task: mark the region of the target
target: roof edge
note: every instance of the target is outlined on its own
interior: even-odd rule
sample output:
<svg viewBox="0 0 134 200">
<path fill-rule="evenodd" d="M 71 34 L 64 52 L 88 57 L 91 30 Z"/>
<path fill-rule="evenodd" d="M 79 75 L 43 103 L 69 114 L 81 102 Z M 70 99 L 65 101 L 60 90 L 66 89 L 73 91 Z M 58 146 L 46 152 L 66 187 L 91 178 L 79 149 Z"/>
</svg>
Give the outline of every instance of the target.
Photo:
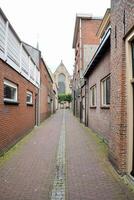
<svg viewBox="0 0 134 200">
<path fill-rule="evenodd" d="M 85 78 L 90 69 L 96 58 L 102 49 L 106 42 L 110 36 L 111 32 L 111 28 L 109 28 L 106 33 L 105 36 L 101 42 L 94 55 L 92 59 L 89 64 L 88 64 L 86 69 L 83 75 Z"/>
<path fill-rule="evenodd" d="M 44 60 L 42 56 L 41 59 L 45 67 L 50 78 L 53 84 L 53 82 L 54 82 L 52 77 L 50 73 Z"/>
<path fill-rule="evenodd" d="M 109 22 L 110 21 L 110 17 L 111 9 L 109 8 L 108 7 L 105 13 L 101 23 L 96 34 L 99 38 L 101 38 L 103 30 Z"/>
</svg>

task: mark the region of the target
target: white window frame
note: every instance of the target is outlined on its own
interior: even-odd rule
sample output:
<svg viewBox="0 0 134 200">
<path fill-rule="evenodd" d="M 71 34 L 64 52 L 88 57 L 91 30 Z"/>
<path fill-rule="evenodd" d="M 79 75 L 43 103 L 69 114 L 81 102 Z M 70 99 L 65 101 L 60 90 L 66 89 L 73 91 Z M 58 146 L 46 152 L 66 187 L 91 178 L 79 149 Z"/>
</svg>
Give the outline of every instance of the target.
<svg viewBox="0 0 134 200">
<path fill-rule="evenodd" d="M 108 105 L 106 102 L 106 95 L 107 97 L 106 91 L 106 80 L 109 79 L 110 79 L 110 75 L 106 76 L 102 81 L 101 79 L 101 103 L 102 105 L 100 106 L 109 107 L 110 107 L 110 102 Z M 105 92 L 104 90 L 104 86 L 105 86 Z M 104 95 L 104 91 L 105 93 L 105 97 Z M 110 89 L 110 88 L 109 87 L 109 89 Z M 105 85 L 104 85 L 104 84 L 105 84 Z"/>
<path fill-rule="evenodd" d="M 12 82 L 8 80 L 4 80 L 4 85 L 6 85 L 10 87 L 15 89 L 16 90 L 14 99 L 6 98 L 4 98 L 4 101 L 13 102 L 17 102 L 18 98 L 18 89 L 17 84 L 15 84 Z"/>
<path fill-rule="evenodd" d="M 95 85 L 91 87 L 90 90 L 91 97 L 90 100 L 90 106 L 92 107 L 96 107 L 96 85 Z M 93 101 L 93 96 L 94 94 L 94 104 Z M 93 92 L 94 92 L 95 93 L 93 93 Z"/>
<path fill-rule="evenodd" d="M 31 91 L 27 91 L 26 94 L 26 103 L 29 104 L 33 104 L 33 93 Z M 30 95 L 30 101 L 27 101 L 27 96 Z"/>
</svg>

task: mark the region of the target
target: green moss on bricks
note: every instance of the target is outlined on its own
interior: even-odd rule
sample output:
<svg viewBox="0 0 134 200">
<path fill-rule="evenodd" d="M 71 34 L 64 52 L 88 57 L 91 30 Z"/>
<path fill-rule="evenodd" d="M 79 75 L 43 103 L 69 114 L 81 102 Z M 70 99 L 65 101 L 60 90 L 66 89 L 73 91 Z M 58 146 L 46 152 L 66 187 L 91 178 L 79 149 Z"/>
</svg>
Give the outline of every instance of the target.
<svg viewBox="0 0 134 200">
<path fill-rule="evenodd" d="M 0 155 L 0 166 L 4 165 L 6 161 L 7 161 L 12 158 L 12 156 L 20 152 L 20 151 L 23 146 L 23 145 L 27 143 L 34 133 L 35 131 L 33 130 L 30 132 L 25 136 L 18 142 L 6 152 L 4 152 L 4 153 Z"/>
<path fill-rule="evenodd" d="M 83 125 L 82 125 L 86 131 L 86 132 L 90 133 L 90 135 L 95 143 L 97 144 L 97 148 L 100 154 L 101 153 L 103 155 L 107 156 L 108 154 L 108 146 L 106 142 L 105 140 L 104 142 L 104 139 L 96 133 L 91 130 L 90 128 L 86 127 Z"/>
</svg>

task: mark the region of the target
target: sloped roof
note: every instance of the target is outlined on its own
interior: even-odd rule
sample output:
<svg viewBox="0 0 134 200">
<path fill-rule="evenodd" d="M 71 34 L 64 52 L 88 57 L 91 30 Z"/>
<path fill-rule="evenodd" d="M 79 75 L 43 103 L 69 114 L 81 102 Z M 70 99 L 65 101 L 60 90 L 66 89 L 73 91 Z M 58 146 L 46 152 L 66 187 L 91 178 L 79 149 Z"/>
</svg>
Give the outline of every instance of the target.
<svg viewBox="0 0 134 200">
<path fill-rule="evenodd" d="M 100 38 L 102 38 L 102 37 L 104 34 L 106 30 L 110 24 L 111 9 L 109 7 L 106 11 L 101 23 L 99 28 L 97 32 L 97 36 Z"/>
<path fill-rule="evenodd" d="M 57 68 L 56 69 L 54 73 L 54 74 L 58 72 L 56 71 L 59 71 L 60 68 L 63 67 L 68 75 L 71 76 L 69 73 L 62 60 L 61 61 L 61 62 Z"/>
</svg>

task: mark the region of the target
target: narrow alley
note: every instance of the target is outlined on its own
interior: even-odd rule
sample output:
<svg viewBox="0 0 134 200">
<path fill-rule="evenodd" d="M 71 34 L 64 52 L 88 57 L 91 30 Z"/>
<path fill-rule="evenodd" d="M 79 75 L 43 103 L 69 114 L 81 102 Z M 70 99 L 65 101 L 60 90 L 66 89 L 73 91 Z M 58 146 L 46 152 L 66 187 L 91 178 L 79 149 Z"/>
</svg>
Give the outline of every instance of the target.
<svg viewBox="0 0 134 200">
<path fill-rule="evenodd" d="M 0 200 L 66 200 L 97 200 L 101 198 L 103 200 L 130 200 L 134 199 L 134 194 L 128 186 L 124 184 L 124 181 L 119 178 L 109 162 L 106 153 L 107 155 L 105 144 L 97 138 L 91 130 L 84 128 L 69 110 L 63 110 L 58 111 L 47 120 L 41 124 L 42 125 L 35 129 L 4 156 L 0 161 Z"/>
</svg>

